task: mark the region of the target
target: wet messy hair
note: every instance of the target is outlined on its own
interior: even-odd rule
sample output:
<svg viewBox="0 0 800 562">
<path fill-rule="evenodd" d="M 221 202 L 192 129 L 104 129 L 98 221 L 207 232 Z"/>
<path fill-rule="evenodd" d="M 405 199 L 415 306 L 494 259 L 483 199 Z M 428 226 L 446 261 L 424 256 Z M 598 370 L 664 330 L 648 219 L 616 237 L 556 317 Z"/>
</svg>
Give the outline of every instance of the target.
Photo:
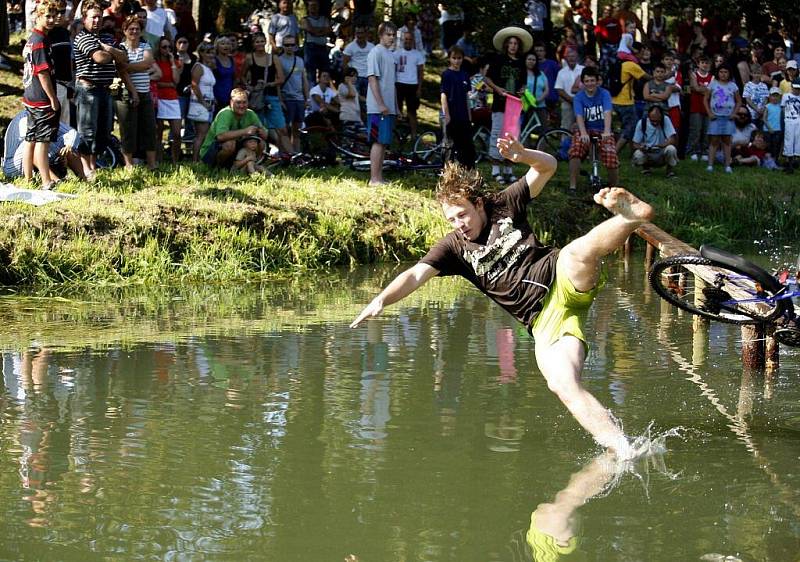
<svg viewBox="0 0 800 562">
<path fill-rule="evenodd" d="M 474 169 L 468 169 L 455 161 L 446 163 L 436 188 L 436 200 L 440 203 L 453 204 L 464 198 L 474 205 L 480 200 L 486 197 L 484 181 L 480 173 Z"/>
</svg>

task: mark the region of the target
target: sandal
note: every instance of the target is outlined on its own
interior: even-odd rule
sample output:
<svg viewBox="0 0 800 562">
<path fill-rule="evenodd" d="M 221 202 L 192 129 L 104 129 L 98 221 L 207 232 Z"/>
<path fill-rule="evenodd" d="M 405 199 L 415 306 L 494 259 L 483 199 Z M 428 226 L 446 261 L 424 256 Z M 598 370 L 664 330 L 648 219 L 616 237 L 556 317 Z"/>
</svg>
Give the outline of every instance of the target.
<svg viewBox="0 0 800 562">
<path fill-rule="evenodd" d="M 496 173 L 498 174 L 493 174 L 492 177 L 497 183 L 501 185 L 506 185 L 506 180 L 502 173 Z"/>
<path fill-rule="evenodd" d="M 510 174 L 506 174 L 505 177 L 507 184 L 511 184 L 517 181 L 519 179 L 512 173 Z"/>
</svg>

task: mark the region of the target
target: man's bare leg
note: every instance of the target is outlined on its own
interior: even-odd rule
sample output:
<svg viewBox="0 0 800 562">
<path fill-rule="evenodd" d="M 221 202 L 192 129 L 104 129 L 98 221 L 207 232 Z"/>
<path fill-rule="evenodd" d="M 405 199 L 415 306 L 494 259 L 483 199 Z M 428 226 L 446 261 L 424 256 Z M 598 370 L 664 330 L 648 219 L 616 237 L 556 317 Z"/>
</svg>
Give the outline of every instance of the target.
<svg viewBox="0 0 800 562">
<path fill-rule="evenodd" d="M 583 292 L 591 290 L 597 283 L 599 272 L 600 260 L 623 245 L 625 241 L 637 228 L 651 219 L 653 215 L 652 207 L 645 203 L 623 188 L 612 187 L 601 189 L 594 197 L 595 202 L 603 206 L 615 215 L 593 228 L 585 235 L 567 244 L 561 251 L 559 257 L 570 280 L 577 290 Z"/>
<path fill-rule="evenodd" d="M 552 345 L 536 344 L 537 363 L 548 384 L 549 389 L 554 392 L 583 428 L 588 431 L 598 443 L 609 448 L 621 458 L 629 458 L 632 453 L 630 446 L 621 429 L 614 421 L 609 411 L 602 406 L 598 400 L 581 385 L 580 376 L 585 360 L 585 351 L 583 342 L 573 336 L 564 336 Z M 558 259 L 571 282 L 578 291 L 585 292 L 594 288 L 598 280 L 600 259 L 620 247 L 631 233 L 642 224 L 650 220 L 653 214 L 652 208 L 622 188 L 604 188 L 594 195 L 595 201 L 616 215 L 596 226 L 585 235 L 575 240 L 562 249 Z"/>
<path fill-rule="evenodd" d="M 631 456 L 630 446 L 621 429 L 614 421 L 609 411 L 588 391 L 582 385 L 580 379 L 585 359 L 585 350 L 583 342 L 576 337 L 567 335 L 561 338 L 550 346 L 537 344 L 535 350 L 537 363 L 548 384 L 548 388 L 556 395 L 582 427 L 601 445 L 610 448 L 619 458 L 627 458 Z"/>
</svg>

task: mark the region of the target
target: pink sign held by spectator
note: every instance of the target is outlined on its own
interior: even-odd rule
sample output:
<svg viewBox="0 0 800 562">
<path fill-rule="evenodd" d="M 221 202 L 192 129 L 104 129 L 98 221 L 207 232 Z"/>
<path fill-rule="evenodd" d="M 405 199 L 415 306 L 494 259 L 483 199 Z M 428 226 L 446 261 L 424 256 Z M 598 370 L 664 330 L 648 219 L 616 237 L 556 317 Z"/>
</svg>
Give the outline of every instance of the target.
<svg viewBox="0 0 800 562">
<path fill-rule="evenodd" d="M 520 120 L 522 108 L 521 99 L 509 94 L 505 98 L 506 102 L 501 133 L 501 138 L 505 138 L 507 132 L 513 139 L 518 139 L 520 132 Z"/>
</svg>

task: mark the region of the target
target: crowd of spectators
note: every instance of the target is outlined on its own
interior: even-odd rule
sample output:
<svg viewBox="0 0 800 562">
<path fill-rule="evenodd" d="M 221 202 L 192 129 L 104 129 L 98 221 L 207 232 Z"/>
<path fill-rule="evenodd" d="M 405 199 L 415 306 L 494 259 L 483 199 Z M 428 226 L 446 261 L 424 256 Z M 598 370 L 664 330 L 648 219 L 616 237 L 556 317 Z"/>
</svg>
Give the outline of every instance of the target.
<svg viewBox="0 0 800 562">
<path fill-rule="evenodd" d="M 458 2 L 413 4 L 393 22 L 375 20 L 375 0 L 308 0 L 302 5 L 279 0 L 271 17 L 244 22 L 243 32 L 216 33 L 198 29 L 187 0 L 84 0 L 75 4 L 61 0 L 42 0 L 32 3 L 10 2 L 2 19 L 6 30 L 29 29 L 23 53 L 23 109 L 5 133 L 5 175 L 31 178 L 38 169 L 44 188 L 52 188 L 70 167 L 78 177 L 92 179 L 117 122 L 123 165 L 156 168 L 164 161 L 199 160 L 210 166 L 251 173 L 262 173 L 261 159 L 268 148 L 284 153 L 299 152 L 302 127 L 312 122 L 364 132 L 372 147 L 371 184 L 382 184 L 382 161 L 398 115 L 404 115 L 415 137 L 425 68 L 433 56 L 447 58 L 448 67 L 441 79 L 441 122 L 460 162 L 474 167 L 471 127 L 480 122 L 492 130 L 489 147 L 493 179 L 502 184 L 514 181 L 513 170 L 495 148 L 504 123 L 507 95 L 528 96 L 530 111 L 546 127 L 564 127 L 573 133 L 569 149 L 570 187 L 575 188 L 581 160 L 586 157 L 592 136 L 599 136 L 599 156 L 614 183 L 625 147 L 631 145 L 628 160 L 645 174 L 662 165 L 671 178 L 682 159 L 703 160 L 710 172 L 719 164 L 728 173 L 735 164 L 793 171 L 800 152 L 800 56 L 788 31 L 775 23 L 762 38 L 744 32 L 736 18 L 723 18 L 712 10 L 686 8 L 679 14 L 665 14 L 657 2 L 643 21 L 627 0 L 603 5 L 597 21 L 586 0 L 571 0 L 557 26 L 549 3 L 527 0 L 525 12 L 508 18 L 521 23 L 496 30 L 491 46 L 477 43 L 473 23 Z"/>
</svg>

